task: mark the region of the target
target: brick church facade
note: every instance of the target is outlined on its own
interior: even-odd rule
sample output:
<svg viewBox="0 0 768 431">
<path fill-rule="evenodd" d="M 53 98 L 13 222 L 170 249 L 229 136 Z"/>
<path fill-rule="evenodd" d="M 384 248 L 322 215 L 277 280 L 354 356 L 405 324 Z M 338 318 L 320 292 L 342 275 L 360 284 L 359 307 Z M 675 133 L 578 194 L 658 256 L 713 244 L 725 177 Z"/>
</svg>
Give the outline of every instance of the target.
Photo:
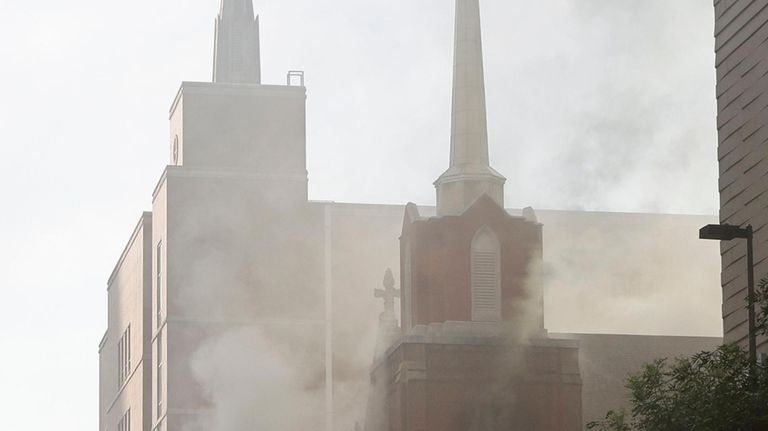
<svg viewBox="0 0 768 431">
<path fill-rule="evenodd" d="M 407 206 L 402 238 L 402 296 L 403 336 L 373 368 L 371 389 L 379 392 L 381 411 L 372 411 L 367 430 L 452 430 L 459 431 L 475 429 L 578 430 L 582 428 L 581 393 L 578 344 L 572 340 L 549 338 L 543 325 L 543 307 L 540 277 L 541 225 L 525 218 L 511 216 L 487 195 L 483 195 L 460 216 L 421 218 L 415 205 Z"/>
</svg>

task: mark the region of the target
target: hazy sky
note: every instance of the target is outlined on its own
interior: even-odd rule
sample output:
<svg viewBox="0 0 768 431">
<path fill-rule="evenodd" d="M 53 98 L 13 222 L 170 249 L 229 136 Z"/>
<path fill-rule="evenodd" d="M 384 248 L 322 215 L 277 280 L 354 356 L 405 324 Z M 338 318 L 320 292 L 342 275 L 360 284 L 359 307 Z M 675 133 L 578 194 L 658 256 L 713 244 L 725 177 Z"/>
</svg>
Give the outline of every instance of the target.
<svg viewBox="0 0 768 431">
<path fill-rule="evenodd" d="M 169 158 L 168 109 L 181 81 L 210 81 L 213 24 L 219 0 L 163 0 L 103 1 L 3 0 L 0 4 L 0 59 L 0 192 L 3 196 L 0 299 L 0 412 L 5 430 L 89 430 L 97 427 L 97 345 L 106 326 L 106 280 L 142 210 L 150 209 L 151 192 Z M 507 202 L 514 207 L 715 214 L 717 207 L 717 185 L 712 5 L 698 0 L 552 0 L 548 1 L 482 0 L 492 164 L 508 177 Z M 306 70 L 308 91 L 308 156 L 311 198 L 355 202 L 391 203 L 434 202 L 432 183 L 446 167 L 448 158 L 453 0 L 262 0 L 255 6 L 261 14 L 264 82 L 283 83 L 287 69 Z"/>
</svg>

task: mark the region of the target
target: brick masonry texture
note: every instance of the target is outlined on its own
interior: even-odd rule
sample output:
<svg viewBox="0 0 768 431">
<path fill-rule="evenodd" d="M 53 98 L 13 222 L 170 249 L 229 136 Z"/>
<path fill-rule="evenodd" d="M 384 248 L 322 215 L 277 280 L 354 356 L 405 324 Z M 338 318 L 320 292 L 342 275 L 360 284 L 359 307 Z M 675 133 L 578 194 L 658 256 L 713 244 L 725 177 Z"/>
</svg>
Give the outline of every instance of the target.
<svg viewBox="0 0 768 431">
<path fill-rule="evenodd" d="M 715 43 L 717 78 L 718 133 L 719 187 L 721 203 L 720 222 L 738 225 L 751 224 L 755 230 L 755 272 L 758 280 L 768 275 L 768 228 L 768 136 L 768 38 L 768 0 L 715 0 Z M 744 306 L 746 294 L 746 246 L 744 241 L 723 242 L 721 248 L 722 262 L 723 312 L 725 341 L 746 343 L 747 329 L 747 313 Z M 767 347 L 762 339 L 762 351 Z"/>
</svg>

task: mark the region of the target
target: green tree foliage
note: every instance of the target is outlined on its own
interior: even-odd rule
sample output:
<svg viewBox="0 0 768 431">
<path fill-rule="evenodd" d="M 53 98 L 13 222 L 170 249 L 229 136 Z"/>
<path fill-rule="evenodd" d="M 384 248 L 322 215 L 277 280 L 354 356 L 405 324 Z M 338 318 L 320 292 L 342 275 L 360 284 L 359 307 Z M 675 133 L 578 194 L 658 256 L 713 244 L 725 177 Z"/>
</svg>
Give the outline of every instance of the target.
<svg viewBox="0 0 768 431">
<path fill-rule="evenodd" d="M 757 312 L 756 328 L 757 332 L 768 336 L 768 278 L 763 278 L 759 283 L 757 291 L 755 293 L 755 300 Z"/>
<path fill-rule="evenodd" d="M 603 421 L 588 423 L 587 428 L 599 431 L 631 431 L 632 429 L 628 422 L 626 410 L 622 410 L 616 411 L 610 410 Z"/>
<path fill-rule="evenodd" d="M 768 429 L 768 422 L 765 408 L 768 404 L 768 368 L 759 365 L 756 370 L 756 384 L 753 384 L 750 376 L 748 355 L 740 348 L 734 345 L 724 345 L 712 352 L 702 352 L 690 358 L 681 358 L 672 362 L 662 359 L 646 365 L 641 372 L 630 377 L 627 384 L 632 405 L 631 419 L 623 412 L 610 411 L 604 420 L 588 424 L 587 429 L 601 431 L 711 431 Z"/>
<path fill-rule="evenodd" d="M 759 364 L 751 373 L 748 354 L 737 345 L 724 345 L 711 352 L 702 352 L 689 358 L 679 358 L 673 361 L 660 359 L 648 364 L 638 373 L 629 377 L 627 383 L 632 407 L 630 413 L 623 411 L 610 411 L 603 420 L 587 424 L 587 429 L 599 431 L 701 431 L 768 430 L 768 364 Z M 761 281 L 756 296 L 758 311 L 758 331 L 764 335 L 768 334 L 768 278 Z"/>
</svg>

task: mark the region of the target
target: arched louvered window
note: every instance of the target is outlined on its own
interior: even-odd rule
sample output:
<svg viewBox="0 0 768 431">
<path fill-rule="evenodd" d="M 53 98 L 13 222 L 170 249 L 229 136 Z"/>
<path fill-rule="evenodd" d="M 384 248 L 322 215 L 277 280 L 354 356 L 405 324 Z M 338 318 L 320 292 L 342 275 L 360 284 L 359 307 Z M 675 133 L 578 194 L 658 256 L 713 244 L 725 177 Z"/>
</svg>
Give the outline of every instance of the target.
<svg viewBox="0 0 768 431">
<path fill-rule="evenodd" d="M 485 322 L 496 322 L 501 321 L 501 299 L 500 242 L 494 232 L 489 227 L 483 227 L 476 234 L 471 245 L 471 285 L 472 321 Z"/>
</svg>

